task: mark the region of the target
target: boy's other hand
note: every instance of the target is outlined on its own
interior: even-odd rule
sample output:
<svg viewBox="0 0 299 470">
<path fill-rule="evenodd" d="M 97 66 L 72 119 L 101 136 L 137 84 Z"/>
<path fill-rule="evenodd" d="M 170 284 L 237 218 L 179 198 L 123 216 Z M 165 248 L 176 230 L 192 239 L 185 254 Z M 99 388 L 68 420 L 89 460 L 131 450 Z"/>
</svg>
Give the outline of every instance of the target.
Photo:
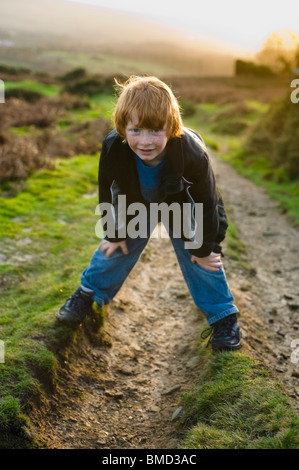
<svg viewBox="0 0 299 470">
<path fill-rule="evenodd" d="M 219 271 L 219 269 L 223 264 L 221 260 L 221 255 L 218 253 L 211 252 L 209 256 L 201 258 L 192 255 L 191 260 L 192 263 L 196 263 L 200 265 L 201 267 L 210 271 L 214 271 L 215 272 Z"/>
<path fill-rule="evenodd" d="M 108 258 L 119 248 L 121 248 L 122 251 L 125 255 L 129 253 L 127 246 L 126 241 L 115 242 L 111 242 L 106 240 L 103 240 L 101 246 L 101 252 L 106 255 L 107 259 Z"/>
</svg>

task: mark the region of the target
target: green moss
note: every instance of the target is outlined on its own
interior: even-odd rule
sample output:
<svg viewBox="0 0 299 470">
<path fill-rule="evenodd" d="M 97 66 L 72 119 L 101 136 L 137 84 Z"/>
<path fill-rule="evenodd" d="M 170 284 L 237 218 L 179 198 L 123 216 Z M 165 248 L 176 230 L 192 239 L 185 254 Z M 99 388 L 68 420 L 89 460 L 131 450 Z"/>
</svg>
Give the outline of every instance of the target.
<svg viewBox="0 0 299 470">
<path fill-rule="evenodd" d="M 268 371 L 254 359 L 241 352 L 214 353 L 210 358 L 204 372 L 201 376 L 199 382 L 184 398 L 185 415 L 184 420 L 190 427 L 183 445 L 184 448 L 217 449 L 239 448 L 244 449 L 265 449 L 272 448 L 295 449 L 298 445 L 299 420 L 286 395 L 279 384 L 269 377 Z"/>
</svg>

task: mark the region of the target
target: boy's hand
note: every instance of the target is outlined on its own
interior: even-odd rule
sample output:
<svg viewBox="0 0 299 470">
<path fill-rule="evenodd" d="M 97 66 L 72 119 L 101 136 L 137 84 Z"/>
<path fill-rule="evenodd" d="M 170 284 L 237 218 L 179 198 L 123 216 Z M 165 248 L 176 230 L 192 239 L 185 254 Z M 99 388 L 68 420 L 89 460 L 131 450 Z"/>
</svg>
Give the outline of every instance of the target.
<svg viewBox="0 0 299 470">
<path fill-rule="evenodd" d="M 191 261 L 192 263 L 196 263 L 200 265 L 201 267 L 210 271 L 214 271 L 215 272 L 219 271 L 219 269 L 223 264 L 221 260 L 221 255 L 217 253 L 211 252 L 209 256 L 202 258 L 197 257 L 193 255 L 192 254 Z"/>
<path fill-rule="evenodd" d="M 101 252 L 106 255 L 107 259 L 108 258 L 119 248 L 121 248 L 122 251 L 125 255 L 129 253 L 127 246 L 126 241 L 114 242 L 110 242 L 104 239 L 101 245 Z"/>
</svg>

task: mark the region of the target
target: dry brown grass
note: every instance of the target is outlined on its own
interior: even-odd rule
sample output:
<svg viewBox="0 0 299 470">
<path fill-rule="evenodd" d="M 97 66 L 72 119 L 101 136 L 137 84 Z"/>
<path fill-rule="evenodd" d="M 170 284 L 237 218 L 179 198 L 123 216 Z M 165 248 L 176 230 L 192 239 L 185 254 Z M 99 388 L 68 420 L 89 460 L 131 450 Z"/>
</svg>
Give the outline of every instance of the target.
<svg viewBox="0 0 299 470">
<path fill-rule="evenodd" d="M 271 78 L 233 77 L 220 77 L 202 78 L 192 77 L 188 78 L 174 77 L 164 77 L 165 82 L 170 84 L 175 94 L 179 100 L 187 99 L 195 102 L 202 103 L 206 102 L 222 104 L 231 103 L 237 103 L 249 99 L 258 100 L 262 102 L 269 102 L 276 98 L 282 97 L 289 86 L 289 82 L 288 78 Z"/>
<path fill-rule="evenodd" d="M 62 96 L 54 99 L 43 98 L 34 104 L 17 99 L 11 99 L 7 101 L 1 111 L 0 120 L 0 181 L 26 179 L 29 174 L 38 169 L 51 166 L 51 159 L 58 157 L 71 157 L 77 154 L 93 154 L 99 151 L 101 141 L 110 129 L 110 124 L 106 119 L 100 118 L 80 124 L 72 124 L 65 130 L 61 131 L 58 125 L 58 120 L 66 110 L 81 107 L 77 97 Z M 25 135 L 15 135 L 8 130 L 12 127 L 22 127 L 29 126 L 33 130 Z"/>
<path fill-rule="evenodd" d="M 54 98 L 42 98 L 35 103 L 30 103 L 18 98 L 11 98 L 5 102 L 5 106 L 1 107 L 0 122 L 0 132 L 13 126 L 19 127 L 33 125 L 40 128 L 44 128 L 49 126 L 60 118 L 65 111 L 69 109 L 76 109 L 80 107 L 86 107 L 86 103 L 77 97 L 69 95 L 64 95 Z"/>
</svg>

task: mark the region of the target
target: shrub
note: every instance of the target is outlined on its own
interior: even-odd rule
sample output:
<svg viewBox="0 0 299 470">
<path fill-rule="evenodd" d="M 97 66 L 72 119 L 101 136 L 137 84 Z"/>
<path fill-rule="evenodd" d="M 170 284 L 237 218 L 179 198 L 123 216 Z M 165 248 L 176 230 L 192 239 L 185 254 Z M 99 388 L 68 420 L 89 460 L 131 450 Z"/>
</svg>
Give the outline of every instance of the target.
<svg viewBox="0 0 299 470">
<path fill-rule="evenodd" d="M 78 154 L 96 154 L 100 149 L 100 144 L 106 134 L 111 130 L 110 126 L 110 122 L 103 118 L 99 118 L 85 123 L 74 124 L 62 132 L 56 129 L 45 129 L 42 134 L 34 136 L 7 136 L 3 139 L 3 143 L 0 147 L 0 163 L 1 169 L 0 182 L 15 180 L 25 179 L 34 171 L 40 168 L 44 168 L 51 167 L 51 159 L 59 157 L 64 158 L 72 157 Z"/>
<path fill-rule="evenodd" d="M 69 93 L 79 95 L 86 95 L 91 96 L 102 93 L 112 93 L 114 89 L 114 81 L 113 77 L 93 76 L 95 77 L 90 77 L 81 79 L 76 81 L 66 84 L 63 90 Z"/>
<path fill-rule="evenodd" d="M 44 95 L 43 94 L 36 91 L 31 90 L 23 88 L 19 88 L 15 87 L 16 88 L 12 88 L 5 91 L 5 97 L 6 99 L 15 98 L 21 99 L 26 101 L 30 103 L 34 103 L 41 99 Z"/>
<path fill-rule="evenodd" d="M 0 73 L 2 73 L 10 75 L 19 75 L 25 73 L 31 73 L 30 69 L 23 67 L 17 67 L 9 66 L 4 64 L 0 64 Z"/>
<path fill-rule="evenodd" d="M 182 116 L 185 117 L 189 117 L 194 115 L 196 111 L 196 104 L 192 101 L 188 99 L 187 99 L 180 101 L 180 105 L 182 110 Z"/>
<path fill-rule="evenodd" d="M 59 77 L 58 77 L 60 81 L 67 83 L 68 83 L 71 81 L 82 79 L 86 76 L 86 71 L 84 68 L 80 67 L 72 70 Z"/>
<path fill-rule="evenodd" d="M 259 120 L 251 131 L 245 144 L 245 150 L 248 155 L 258 154 L 267 158 L 270 168 L 280 169 L 285 171 L 291 180 L 299 178 L 299 118 L 298 105 L 291 103 L 289 91 L 283 99 L 277 100 L 272 103 L 268 111 Z"/>
<path fill-rule="evenodd" d="M 250 61 L 236 60 L 235 65 L 235 74 L 238 75 L 243 75 L 250 76 L 250 75 L 262 77 L 271 77 L 275 75 L 273 71 L 268 67 L 264 65 L 258 65 Z"/>
</svg>

